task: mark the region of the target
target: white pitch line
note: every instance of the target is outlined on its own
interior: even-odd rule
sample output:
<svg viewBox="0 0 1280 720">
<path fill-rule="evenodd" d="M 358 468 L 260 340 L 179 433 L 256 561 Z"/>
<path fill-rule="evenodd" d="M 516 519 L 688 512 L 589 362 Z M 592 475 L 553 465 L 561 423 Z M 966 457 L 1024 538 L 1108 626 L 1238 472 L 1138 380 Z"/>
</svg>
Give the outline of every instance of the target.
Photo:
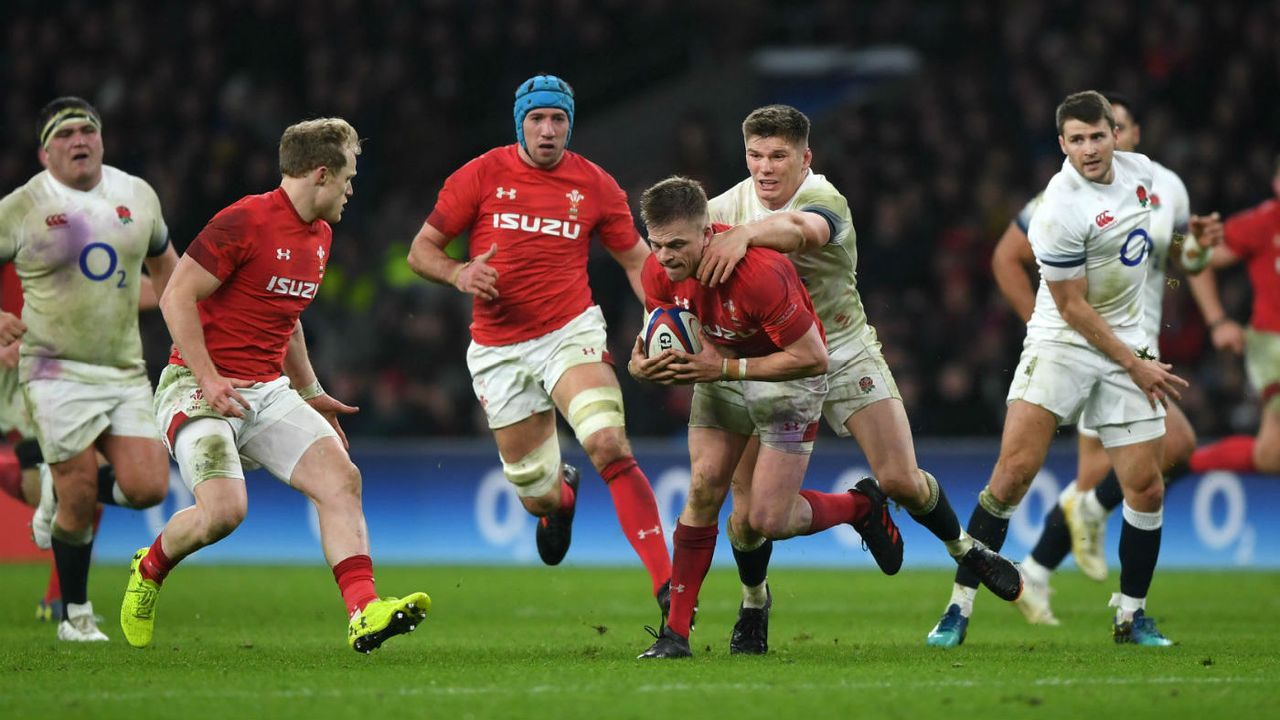
<svg viewBox="0 0 1280 720">
<path fill-rule="evenodd" d="M 789 690 L 824 691 L 847 689 L 935 689 L 1013 687 L 1064 687 L 1082 685 L 1140 686 L 1147 685 L 1218 685 L 1275 683 L 1278 679 L 1271 677 L 1214 677 L 1177 676 L 1173 677 L 1102 678 L 1052 677 L 1029 680 L 988 681 L 968 680 L 863 681 L 827 683 L 668 683 L 639 685 L 631 688 L 632 692 L 644 694 L 682 692 Z M 232 688 L 167 690 L 144 692 L 76 692 L 76 699 L 86 701 L 130 702 L 148 700 L 240 697 L 244 698 L 317 699 L 395 695 L 405 697 L 430 696 L 511 695 L 599 692 L 613 694 L 619 692 L 616 686 L 574 684 L 570 685 L 537 685 L 529 687 L 497 686 L 416 686 L 391 689 L 354 687 L 350 688 L 250 690 Z M 48 698 L 47 689 L 29 694 Z"/>
</svg>

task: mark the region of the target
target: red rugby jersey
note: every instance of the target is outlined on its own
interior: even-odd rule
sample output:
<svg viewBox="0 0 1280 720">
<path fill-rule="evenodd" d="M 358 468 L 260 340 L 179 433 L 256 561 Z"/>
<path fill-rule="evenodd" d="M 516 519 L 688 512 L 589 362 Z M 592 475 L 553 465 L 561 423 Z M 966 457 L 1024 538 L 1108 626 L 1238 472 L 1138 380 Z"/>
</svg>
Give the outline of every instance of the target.
<svg viewBox="0 0 1280 720">
<path fill-rule="evenodd" d="M 16 268 L 12 261 L 4 264 L 0 269 L 0 309 L 20 317 L 24 304 L 24 298 L 20 279 L 16 272 Z"/>
<path fill-rule="evenodd" d="M 626 251 L 640 241 L 623 191 L 608 173 L 579 154 L 566 151 L 561 162 L 548 171 L 523 163 L 514 144 L 493 149 L 469 162 L 447 178 L 427 222 L 450 239 L 467 231 L 471 257 L 485 253 L 495 243 L 499 249 L 488 262 L 500 273 L 497 283 L 499 298 L 491 302 L 476 297 L 473 301 L 472 337 L 482 345 L 508 345 L 542 336 L 563 326 L 593 304 L 587 273 L 589 243 L 593 232 L 610 251 Z"/>
<path fill-rule="evenodd" d="M 1246 262 L 1254 297 L 1250 325 L 1257 329 L 1280 334 L 1280 202 L 1272 198 L 1253 208 L 1234 214 L 1224 223 L 1225 245 Z"/>
<path fill-rule="evenodd" d="M 197 304 L 209 354 L 220 375 L 228 377 L 265 382 L 282 376 L 284 356 L 297 319 L 314 298 L 324 274 L 332 239 L 332 228 L 321 218 L 309 223 L 304 222 L 281 187 L 269 193 L 247 196 L 214 215 L 185 253 L 223 283 L 215 292 Z M 185 365 L 176 346 L 169 361 Z"/>
<path fill-rule="evenodd" d="M 711 341 L 728 350 L 734 357 L 760 357 L 776 352 L 800 339 L 815 323 L 825 343 L 825 333 L 793 265 L 784 255 L 769 249 L 751 247 L 725 283 L 709 288 L 692 277 L 672 283 L 653 254 L 646 261 L 642 275 L 646 297 L 646 308 L 650 310 L 662 304 L 674 304 L 692 311 L 698 318 Z"/>
</svg>

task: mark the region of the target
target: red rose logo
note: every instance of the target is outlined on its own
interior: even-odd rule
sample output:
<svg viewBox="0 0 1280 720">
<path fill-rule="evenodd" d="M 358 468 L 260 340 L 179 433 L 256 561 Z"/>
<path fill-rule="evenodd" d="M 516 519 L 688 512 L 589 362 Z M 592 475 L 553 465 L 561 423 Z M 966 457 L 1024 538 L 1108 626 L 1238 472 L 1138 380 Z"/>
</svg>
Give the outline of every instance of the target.
<svg viewBox="0 0 1280 720">
<path fill-rule="evenodd" d="M 131 211 L 127 207 L 122 205 L 117 207 L 116 210 L 119 220 L 124 224 L 130 224 L 133 220 L 131 216 Z"/>
<path fill-rule="evenodd" d="M 1148 194 L 1144 186 L 1139 185 L 1136 192 L 1138 200 L 1143 207 L 1147 207 L 1149 202 Z"/>
</svg>

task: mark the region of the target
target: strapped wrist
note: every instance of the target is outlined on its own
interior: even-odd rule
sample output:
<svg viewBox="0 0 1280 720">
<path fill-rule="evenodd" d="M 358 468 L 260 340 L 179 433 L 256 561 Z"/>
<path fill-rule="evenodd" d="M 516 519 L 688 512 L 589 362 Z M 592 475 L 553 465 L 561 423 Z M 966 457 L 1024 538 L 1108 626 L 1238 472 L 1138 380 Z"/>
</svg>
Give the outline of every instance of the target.
<svg viewBox="0 0 1280 720">
<path fill-rule="evenodd" d="M 462 263 L 456 267 L 450 279 L 450 284 L 456 288 L 457 288 L 457 282 L 464 269 L 472 263 L 469 260 Z"/>
<path fill-rule="evenodd" d="M 301 398 L 306 401 L 324 394 L 326 394 L 318 379 L 303 387 L 296 389 Z"/>
</svg>

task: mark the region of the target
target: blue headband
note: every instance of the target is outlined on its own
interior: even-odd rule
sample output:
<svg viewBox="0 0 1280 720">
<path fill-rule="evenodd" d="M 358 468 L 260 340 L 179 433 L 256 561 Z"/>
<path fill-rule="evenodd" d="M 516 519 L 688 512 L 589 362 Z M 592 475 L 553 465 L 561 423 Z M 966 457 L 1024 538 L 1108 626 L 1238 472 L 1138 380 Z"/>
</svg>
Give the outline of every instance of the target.
<svg viewBox="0 0 1280 720">
<path fill-rule="evenodd" d="M 569 131 L 566 137 L 565 146 L 567 147 L 572 134 L 575 107 L 573 91 L 568 83 L 553 75 L 536 75 L 520 85 L 515 94 L 514 111 L 515 129 L 518 143 L 528 151 L 523 131 L 523 120 L 530 111 L 536 108 L 556 108 L 562 110 L 568 115 Z"/>
</svg>

